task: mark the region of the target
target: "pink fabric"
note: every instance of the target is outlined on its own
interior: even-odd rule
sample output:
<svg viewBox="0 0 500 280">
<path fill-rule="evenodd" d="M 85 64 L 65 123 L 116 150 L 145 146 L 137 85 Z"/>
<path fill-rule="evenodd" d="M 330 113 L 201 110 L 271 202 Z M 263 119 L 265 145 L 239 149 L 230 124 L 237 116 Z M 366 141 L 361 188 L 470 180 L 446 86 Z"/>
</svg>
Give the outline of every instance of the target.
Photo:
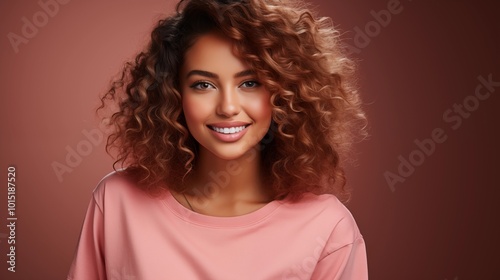
<svg viewBox="0 0 500 280">
<path fill-rule="evenodd" d="M 347 280 L 368 279 L 365 245 L 363 239 L 351 214 L 333 195 L 319 195 L 307 194 L 300 202 L 274 201 L 255 211 L 245 215 L 233 217 L 216 217 L 199 214 L 186 209 L 168 192 L 164 197 L 152 198 L 121 176 L 115 173 L 104 178 L 95 189 L 85 219 L 75 257 L 67 279 L 83 280 L 116 279 L 160 280 L 165 279 L 239 280 L 302 279 L 337 279 Z"/>
</svg>

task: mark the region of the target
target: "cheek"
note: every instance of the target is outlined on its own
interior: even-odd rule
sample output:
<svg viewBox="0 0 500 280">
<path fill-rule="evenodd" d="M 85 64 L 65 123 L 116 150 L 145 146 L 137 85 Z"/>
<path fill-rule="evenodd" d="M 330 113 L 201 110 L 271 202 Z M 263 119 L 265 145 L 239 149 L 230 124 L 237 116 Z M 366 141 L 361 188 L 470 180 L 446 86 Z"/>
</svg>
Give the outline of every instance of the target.
<svg viewBox="0 0 500 280">
<path fill-rule="evenodd" d="M 269 129 L 271 123 L 272 117 L 272 106 L 270 102 L 270 95 L 268 94 L 261 95 L 255 96 L 252 99 L 246 100 L 246 110 L 251 119 L 253 119 L 256 123 L 258 125 L 253 128 L 257 134 L 255 135 L 256 139 L 255 144 L 259 141 L 265 136 Z"/>
<path fill-rule="evenodd" d="M 206 116 L 207 107 L 208 107 L 206 102 L 200 102 L 199 98 L 194 97 L 189 95 L 183 96 L 182 104 L 184 114 L 188 127 L 192 127 L 197 125 L 204 122 L 203 121 Z"/>
<path fill-rule="evenodd" d="M 266 122 L 271 120 L 272 112 L 272 106 L 270 102 L 270 95 L 268 94 L 263 94 L 263 95 L 248 101 L 248 108 L 251 113 L 253 118 L 257 119 L 262 122 L 266 121 Z"/>
</svg>

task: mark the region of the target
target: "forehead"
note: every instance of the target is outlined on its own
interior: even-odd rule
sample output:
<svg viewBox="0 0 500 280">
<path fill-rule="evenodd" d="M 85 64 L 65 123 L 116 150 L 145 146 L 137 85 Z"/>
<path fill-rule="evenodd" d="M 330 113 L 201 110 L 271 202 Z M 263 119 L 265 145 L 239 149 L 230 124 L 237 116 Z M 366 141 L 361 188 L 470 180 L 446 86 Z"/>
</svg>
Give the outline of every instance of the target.
<svg viewBox="0 0 500 280">
<path fill-rule="evenodd" d="M 219 74 L 235 72 L 239 72 L 243 70 L 248 69 L 248 65 L 236 55 L 233 44 L 231 40 L 217 33 L 207 33 L 197 38 L 192 46 L 185 52 L 184 61 L 181 72 L 182 74 L 195 69 L 213 72 Z"/>
</svg>

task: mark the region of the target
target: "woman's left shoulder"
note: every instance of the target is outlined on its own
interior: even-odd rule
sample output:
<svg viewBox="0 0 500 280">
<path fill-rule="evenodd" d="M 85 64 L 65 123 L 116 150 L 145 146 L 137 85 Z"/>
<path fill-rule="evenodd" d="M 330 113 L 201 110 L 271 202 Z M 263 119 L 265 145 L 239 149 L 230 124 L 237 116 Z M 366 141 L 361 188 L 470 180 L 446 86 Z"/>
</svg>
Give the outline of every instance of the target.
<svg viewBox="0 0 500 280">
<path fill-rule="evenodd" d="M 339 200 L 335 195 L 331 194 L 323 194 L 317 195 L 313 194 L 311 195 L 315 197 L 316 202 L 321 209 L 324 209 L 325 212 L 338 215 L 340 217 L 348 218 L 354 220 L 354 219 L 350 211 L 346 206 L 346 205 Z"/>
<path fill-rule="evenodd" d="M 359 229 L 355 220 L 349 209 L 333 194 L 321 194 L 305 193 L 299 201 L 291 204 L 287 207 L 293 208 L 297 215 L 300 215 L 306 218 L 314 221 L 327 227 L 333 234 L 341 236 L 352 241 L 362 238 Z"/>
<path fill-rule="evenodd" d="M 347 208 L 335 195 L 331 194 L 324 194 L 305 193 L 298 201 L 290 203 L 290 207 L 299 208 L 303 210 L 314 211 L 312 212 L 319 211 L 324 212 L 330 216 L 345 216 L 352 217 L 351 213 Z"/>
</svg>

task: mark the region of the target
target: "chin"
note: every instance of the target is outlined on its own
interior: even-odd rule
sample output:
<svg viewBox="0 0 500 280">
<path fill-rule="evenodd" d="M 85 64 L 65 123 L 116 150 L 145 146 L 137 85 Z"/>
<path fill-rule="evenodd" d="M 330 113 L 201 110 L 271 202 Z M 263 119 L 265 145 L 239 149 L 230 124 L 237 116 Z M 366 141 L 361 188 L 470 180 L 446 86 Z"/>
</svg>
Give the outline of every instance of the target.
<svg viewBox="0 0 500 280">
<path fill-rule="evenodd" d="M 219 159 L 228 161 L 241 159 L 251 152 L 254 148 L 250 148 L 228 147 L 223 147 L 225 148 L 212 149 L 208 149 L 211 154 Z"/>
</svg>

